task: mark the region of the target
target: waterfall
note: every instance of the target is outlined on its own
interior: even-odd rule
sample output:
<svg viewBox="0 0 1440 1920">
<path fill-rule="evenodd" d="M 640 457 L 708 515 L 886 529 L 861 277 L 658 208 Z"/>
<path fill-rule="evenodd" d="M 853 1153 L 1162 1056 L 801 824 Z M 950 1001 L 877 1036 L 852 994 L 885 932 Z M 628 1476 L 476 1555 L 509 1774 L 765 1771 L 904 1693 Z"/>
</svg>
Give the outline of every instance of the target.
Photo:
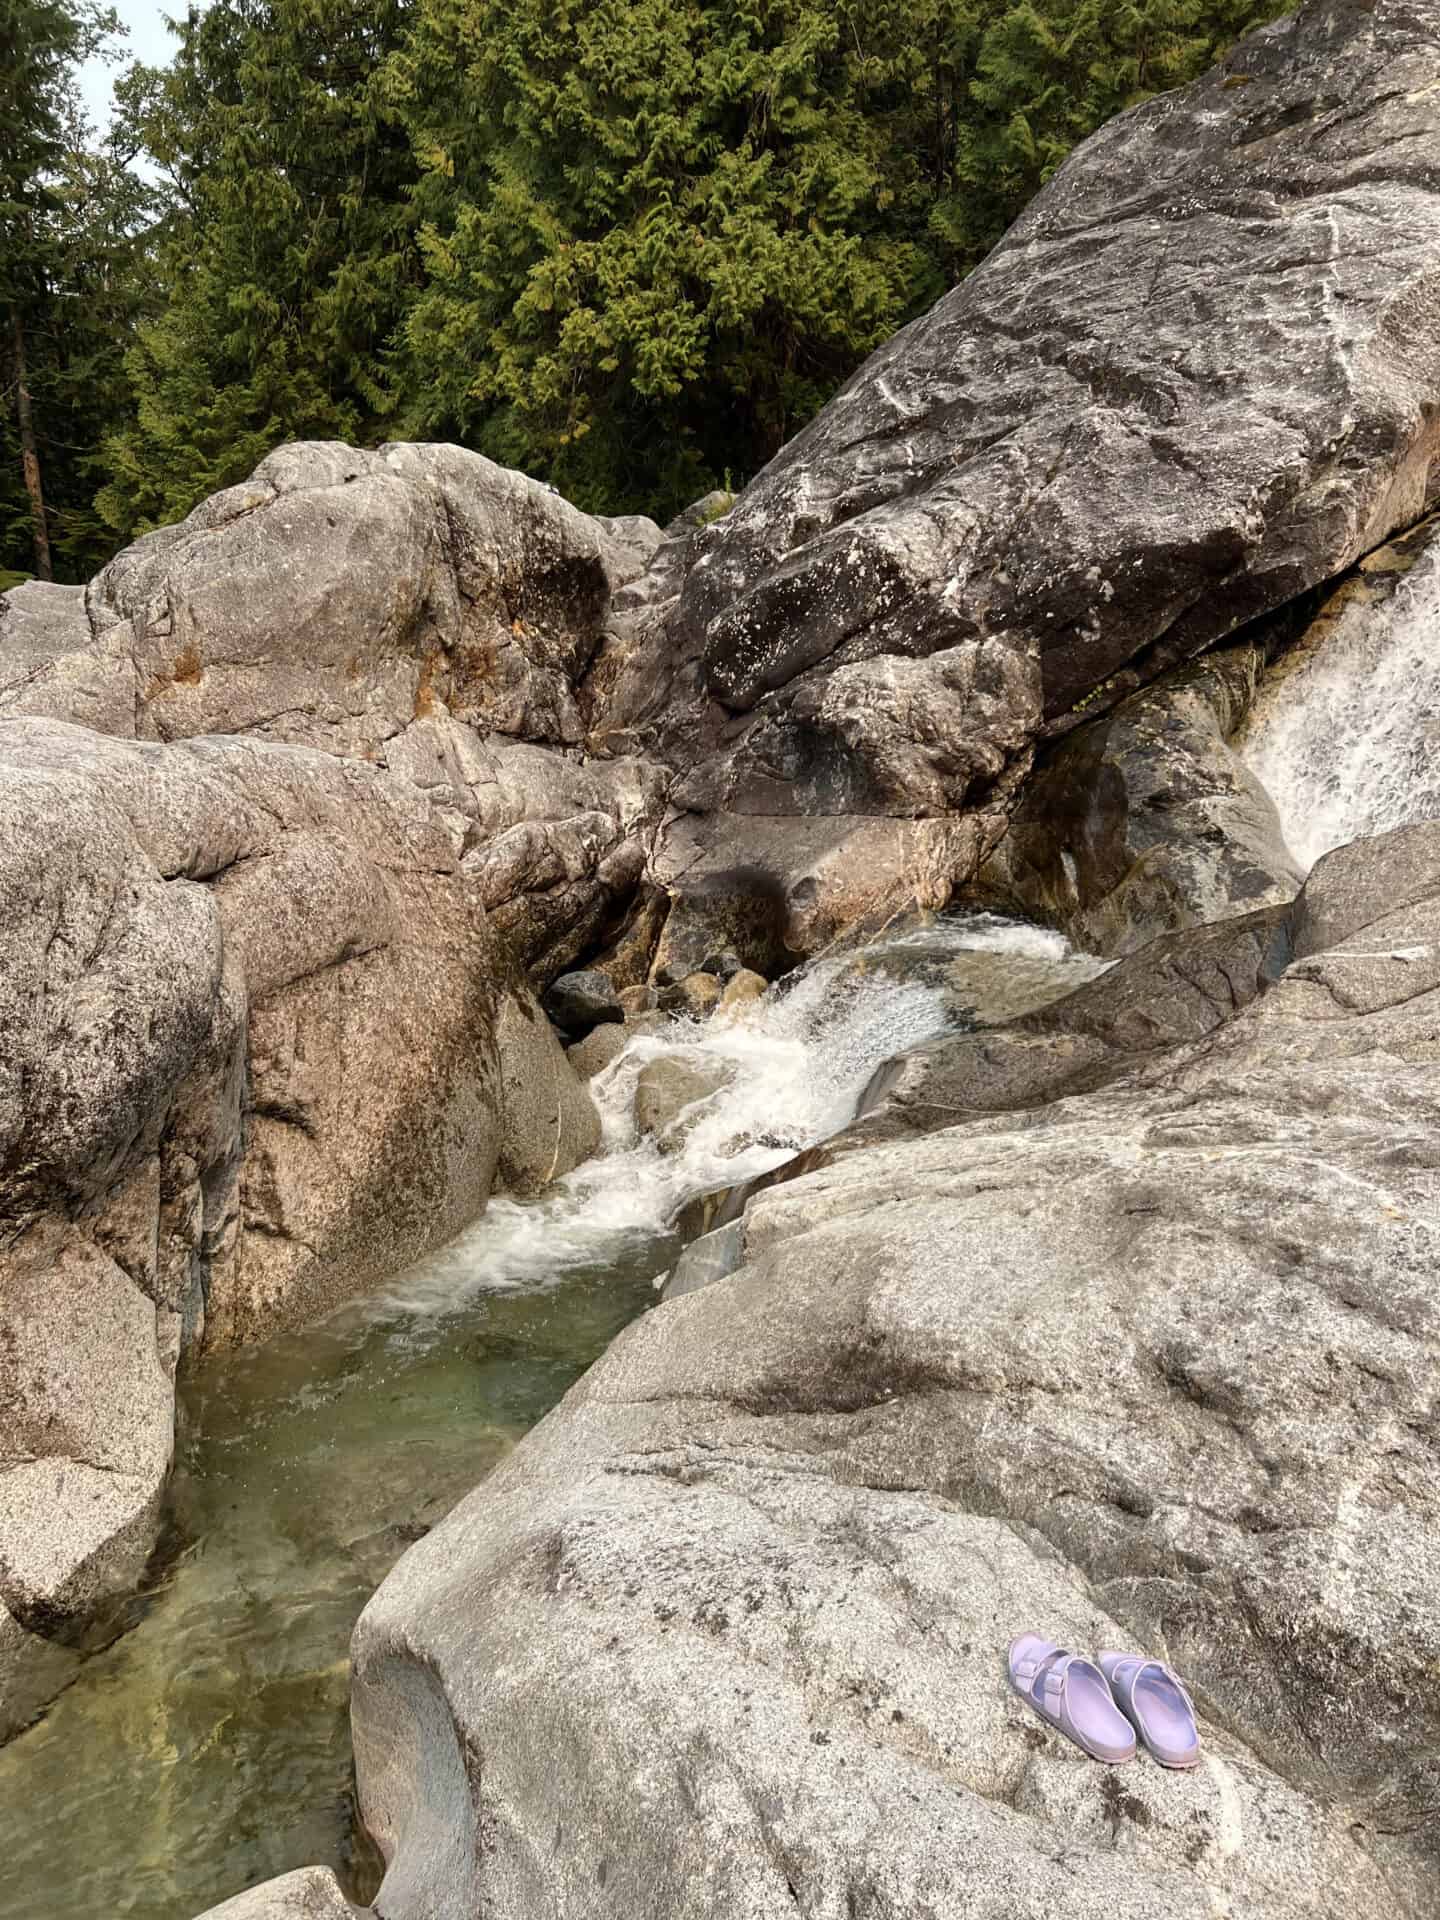
<svg viewBox="0 0 1440 1920">
<path fill-rule="evenodd" d="M 760 1175 L 845 1127 L 877 1066 L 953 1027 L 1010 1015 L 1058 998 L 1101 970 L 1104 964 L 1074 951 L 1059 933 L 979 913 L 931 921 L 847 953 L 811 962 L 729 1020 L 713 1017 L 703 1024 L 677 1018 L 638 1033 L 590 1086 L 604 1127 L 601 1152 L 532 1202 L 497 1196 L 473 1227 L 362 1309 L 388 1318 L 447 1314 L 481 1291 L 550 1285 L 567 1274 L 610 1266 L 633 1249 L 665 1239 L 686 1200 Z M 679 1149 L 668 1153 L 637 1131 L 633 1110 L 637 1081 L 651 1061 L 669 1057 L 724 1078 L 725 1085 L 687 1110 L 689 1129 Z"/>
<path fill-rule="evenodd" d="M 1293 654 L 1282 659 L 1263 682 L 1251 713 L 1234 745 L 1276 804 L 1286 843 L 1305 871 L 1325 852 L 1354 839 L 1440 813 L 1440 538 L 1432 538 L 1403 576 L 1367 573 L 1337 596 Z"/>
</svg>

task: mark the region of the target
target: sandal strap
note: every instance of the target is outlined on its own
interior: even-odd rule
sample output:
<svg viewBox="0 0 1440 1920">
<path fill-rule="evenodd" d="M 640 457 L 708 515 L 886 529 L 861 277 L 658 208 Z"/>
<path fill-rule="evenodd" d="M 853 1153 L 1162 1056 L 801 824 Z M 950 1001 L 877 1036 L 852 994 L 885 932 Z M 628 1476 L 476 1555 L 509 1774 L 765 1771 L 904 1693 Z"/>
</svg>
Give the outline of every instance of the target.
<svg viewBox="0 0 1440 1920">
<path fill-rule="evenodd" d="M 1064 1703 L 1068 1671 L 1075 1656 L 1061 1652 L 1045 1667 L 1041 1677 L 1041 1688 L 1047 1711 L 1057 1716 Z"/>
<path fill-rule="evenodd" d="M 1046 1652 L 1036 1655 L 1028 1654 L 1017 1657 L 1013 1662 L 1013 1673 L 1016 1685 L 1029 1688 L 1041 1671 L 1052 1667 L 1056 1661 L 1067 1657 L 1063 1649 L 1051 1646 Z"/>
<path fill-rule="evenodd" d="M 1178 1674 L 1167 1664 L 1157 1659 L 1137 1657 L 1134 1665 L 1124 1676 L 1121 1683 L 1132 1698 L 1134 1689 L 1147 1669 L 1153 1669 L 1171 1683 L 1179 1693 L 1187 1708 L 1194 1714 L 1194 1706 L 1189 1690 Z"/>
</svg>

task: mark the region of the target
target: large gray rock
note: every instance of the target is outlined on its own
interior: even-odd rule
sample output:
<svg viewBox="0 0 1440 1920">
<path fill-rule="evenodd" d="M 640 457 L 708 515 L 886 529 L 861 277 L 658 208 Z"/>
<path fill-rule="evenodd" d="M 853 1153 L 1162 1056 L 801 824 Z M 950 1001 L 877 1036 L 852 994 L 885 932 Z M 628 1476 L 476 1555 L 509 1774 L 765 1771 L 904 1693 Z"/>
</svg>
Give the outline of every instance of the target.
<svg viewBox="0 0 1440 1920">
<path fill-rule="evenodd" d="M 776 843 L 796 816 L 795 848 L 768 847 L 763 865 L 787 890 L 805 877 L 802 841 L 822 815 L 840 840 L 869 818 L 945 820 L 925 878 L 941 900 L 991 852 L 1037 748 L 1238 627 L 1338 573 L 1424 510 L 1440 483 L 1440 321 L 1432 292 L 1440 266 L 1440 47 L 1429 0 L 1313 0 L 1249 39 L 1209 76 L 1120 116 L 1076 151 L 979 269 L 877 353 L 715 522 L 661 548 L 647 578 L 620 590 L 593 683 L 609 689 L 599 724 L 611 744 L 664 755 L 682 774 L 673 793 L 688 842 L 702 820 L 711 870 L 741 873 L 755 832 Z M 916 893 L 908 873 L 891 874 L 892 905 Z"/>
<path fill-rule="evenodd" d="M 403 1267 L 469 1223 L 497 1184 L 522 1195 L 563 1174 L 599 1144 L 599 1117 L 532 996 L 625 914 L 669 776 L 625 757 L 586 767 L 575 753 L 589 707 L 584 684 L 616 590 L 639 573 L 661 536 L 648 521 L 590 519 L 541 486 L 454 447 L 280 448 L 245 482 L 121 553 L 86 590 L 29 585 L 0 598 L 0 1528 L 0 1734 L 25 1721 L 74 1667 L 71 1644 L 106 1598 L 135 1584 L 154 1543 L 170 1452 L 175 1368 L 182 1351 L 292 1327 Z"/>
<path fill-rule="evenodd" d="M 601 523 L 539 484 L 453 445 L 394 445 L 369 453 L 336 443 L 296 443 L 271 454 L 247 481 L 205 501 L 183 522 L 145 536 L 111 562 L 88 588 L 85 603 L 97 646 L 113 648 L 118 634 L 133 668 L 132 730 L 141 737 L 171 739 L 235 730 L 339 751 L 372 753 L 414 720 L 442 710 L 482 730 L 559 743 L 577 743 L 585 730 L 576 692 L 600 640 L 612 592 L 640 571 L 661 537 L 650 523 Z"/>
<path fill-rule="evenodd" d="M 480 898 L 459 825 L 408 777 L 325 752 L 233 737 L 168 745 L 121 741 L 49 720 L 0 721 L 0 1589 L 0 1729 L 22 1722 L 68 1666 L 37 1643 L 69 1638 L 108 1596 L 133 1586 L 154 1544 L 171 1445 L 174 1371 L 183 1349 L 255 1337 L 311 1318 L 423 1255 L 477 1215 L 496 1183 L 527 1193 L 567 1170 L 599 1144 L 599 1118 Z"/>
<path fill-rule="evenodd" d="M 298 443 L 277 449 L 246 481 L 124 550 L 85 590 L 29 584 L 0 597 L 0 715 L 68 720 L 120 738 L 172 741 L 234 733 L 366 759 L 413 782 L 462 845 L 466 866 L 498 931 L 541 986 L 596 944 L 634 894 L 669 774 L 625 757 L 586 767 L 574 754 L 594 701 L 585 684 L 616 592 L 640 573 L 661 535 L 649 521 L 589 518 L 542 485 L 455 446 L 400 444 L 369 453 L 333 443 Z"/>
<path fill-rule="evenodd" d="M 472 1497 L 400 1561 L 362 1617 L 355 1638 L 354 1722 L 362 1808 L 388 1862 L 377 1909 L 393 1920 L 617 1910 L 671 1920 L 792 1914 L 1076 1916 L 1344 1920 L 1369 1908 L 1430 1920 L 1439 1861 L 1429 1809 L 1439 1777 L 1440 1481 L 1431 1406 L 1440 1344 L 1440 1082 L 1440 825 L 1345 850 L 1318 866 L 1292 920 L 1297 957 L 1268 990 L 1199 1042 L 1147 1058 L 1107 1091 L 854 1154 L 750 1202 L 741 1270 L 643 1317 Z M 1141 1646 L 1172 1659 L 1195 1685 L 1207 1757 L 1194 1775 L 1095 1768 L 1025 1711 L 1005 1684 L 1004 1644 L 1032 1624 L 1074 1647 Z"/>
</svg>

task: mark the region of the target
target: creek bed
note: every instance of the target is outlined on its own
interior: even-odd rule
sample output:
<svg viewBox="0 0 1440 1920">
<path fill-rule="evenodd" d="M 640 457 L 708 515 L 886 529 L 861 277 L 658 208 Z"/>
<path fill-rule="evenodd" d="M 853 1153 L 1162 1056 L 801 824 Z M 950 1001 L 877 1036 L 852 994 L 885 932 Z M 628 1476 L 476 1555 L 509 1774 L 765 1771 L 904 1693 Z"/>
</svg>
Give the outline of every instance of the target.
<svg viewBox="0 0 1440 1920">
<path fill-rule="evenodd" d="M 672 1243 L 637 1235 L 622 1257 L 599 1269 L 573 1269 L 554 1287 L 478 1294 L 454 1316 L 372 1322 L 354 1317 L 204 1364 L 187 1383 L 174 1487 L 175 1522 L 183 1545 L 133 1630 L 92 1659 L 39 1723 L 0 1751 L 0 1913 L 8 1920 L 186 1920 L 267 1875 L 319 1861 L 335 1866 L 356 1896 L 373 1893 L 371 1862 L 354 1854 L 346 1647 L 357 1614 L 400 1552 L 486 1474 L 652 1296 L 651 1279 L 674 1256 Z"/>
<path fill-rule="evenodd" d="M 668 1225 L 690 1197 L 758 1176 L 845 1126 L 876 1067 L 947 1029 L 1006 1017 L 1069 992 L 1100 969 L 1053 933 L 985 916 L 963 916 L 902 930 L 863 949 L 810 964 L 736 1020 L 641 1034 L 592 1085 L 605 1129 L 602 1153 L 528 1205 L 501 1197 L 459 1240 L 318 1327 L 205 1361 L 184 1381 L 172 1498 L 174 1553 L 131 1630 L 90 1660 L 37 1724 L 0 1750 L 0 1920 L 186 1920 L 264 1878 L 307 1864 L 331 1865 L 355 1899 L 373 1895 L 376 1866 L 356 1841 L 347 1714 L 349 1634 L 363 1605 L 400 1553 L 478 1482 L 642 1309 L 679 1248 Z M 701 1108 L 677 1152 L 636 1135 L 632 1095 L 645 1064 L 666 1053 L 723 1067 L 725 1084 Z"/>
</svg>

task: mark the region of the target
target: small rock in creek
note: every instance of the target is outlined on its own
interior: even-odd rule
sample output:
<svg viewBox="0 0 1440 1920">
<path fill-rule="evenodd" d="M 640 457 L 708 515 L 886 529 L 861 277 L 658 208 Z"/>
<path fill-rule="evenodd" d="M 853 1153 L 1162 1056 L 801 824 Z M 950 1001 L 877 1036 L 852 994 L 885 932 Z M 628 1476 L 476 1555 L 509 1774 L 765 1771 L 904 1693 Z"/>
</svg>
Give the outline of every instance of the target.
<svg viewBox="0 0 1440 1920">
<path fill-rule="evenodd" d="M 567 1058 L 577 1077 L 583 1081 L 588 1081 L 610 1065 L 627 1044 L 632 1030 L 625 1026 L 609 1022 L 594 1028 L 583 1040 L 567 1048 Z"/>
<path fill-rule="evenodd" d="M 543 995 L 542 1005 L 549 1019 L 570 1039 L 579 1040 L 600 1024 L 623 1022 L 624 1010 L 609 978 L 596 969 L 561 975 Z"/>
<path fill-rule="evenodd" d="M 662 1011 L 685 1015 L 697 1019 L 703 1019 L 715 1009 L 722 997 L 722 986 L 713 974 L 695 971 L 680 981 L 663 989 L 659 997 L 659 1005 Z"/>
<path fill-rule="evenodd" d="M 723 991 L 716 1010 L 716 1018 L 728 1020 L 737 1017 L 743 1009 L 760 1000 L 768 989 L 768 983 L 763 976 L 751 970 L 742 968 L 730 978 Z"/>
<path fill-rule="evenodd" d="M 744 961 L 731 949 L 710 952 L 700 963 L 699 971 L 716 977 L 723 983 L 728 983 L 735 977 L 746 970 Z"/>
<path fill-rule="evenodd" d="M 635 1117 L 640 1133 L 655 1137 L 664 1152 L 674 1152 L 682 1146 L 698 1115 L 683 1124 L 681 1118 L 688 1109 L 727 1086 L 732 1076 L 728 1065 L 714 1060 L 692 1061 L 663 1056 L 650 1062 L 640 1074 L 635 1093 Z"/>
</svg>

